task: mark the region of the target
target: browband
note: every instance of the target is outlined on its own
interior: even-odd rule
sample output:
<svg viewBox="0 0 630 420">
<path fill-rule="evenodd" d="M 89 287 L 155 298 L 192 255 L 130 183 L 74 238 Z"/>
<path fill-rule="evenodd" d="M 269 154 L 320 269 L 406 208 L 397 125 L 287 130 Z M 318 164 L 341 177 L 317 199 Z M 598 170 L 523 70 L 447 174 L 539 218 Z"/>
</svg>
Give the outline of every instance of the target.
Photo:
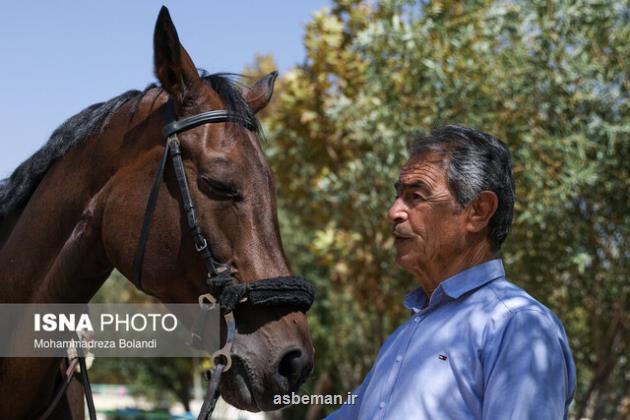
<svg viewBox="0 0 630 420">
<path fill-rule="evenodd" d="M 257 127 L 250 119 L 233 114 L 232 114 L 225 110 L 212 110 L 170 122 L 163 129 L 163 136 L 167 138 L 172 135 L 207 123 L 218 123 L 231 122 L 239 124 L 252 131 L 255 131 Z M 169 100 L 167 106 L 172 107 L 172 101 Z"/>
</svg>

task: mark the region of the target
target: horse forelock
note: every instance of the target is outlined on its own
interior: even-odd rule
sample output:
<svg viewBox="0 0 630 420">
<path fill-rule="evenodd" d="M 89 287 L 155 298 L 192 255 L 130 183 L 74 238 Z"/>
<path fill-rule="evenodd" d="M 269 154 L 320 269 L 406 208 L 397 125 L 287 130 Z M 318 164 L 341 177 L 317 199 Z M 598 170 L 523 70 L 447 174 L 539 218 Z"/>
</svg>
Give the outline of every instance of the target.
<svg viewBox="0 0 630 420">
<path fill-rule="evenodd" d="M 245 100 L 241 93 L 241 89 L 244 85 L 241 81 L 246 77 L 242 75 L 231 73 L 220 73 L 209 75 L 205 75 L 202 70 L 202 79 L 213 91 L 217 93 L 223 102 L 227 111 L 247 120 L 251 121 L 254 125 L 254 131 L 260 139 L 264 139 L 264 135 L 262 128 L 258 119 Z"/>
</svg>

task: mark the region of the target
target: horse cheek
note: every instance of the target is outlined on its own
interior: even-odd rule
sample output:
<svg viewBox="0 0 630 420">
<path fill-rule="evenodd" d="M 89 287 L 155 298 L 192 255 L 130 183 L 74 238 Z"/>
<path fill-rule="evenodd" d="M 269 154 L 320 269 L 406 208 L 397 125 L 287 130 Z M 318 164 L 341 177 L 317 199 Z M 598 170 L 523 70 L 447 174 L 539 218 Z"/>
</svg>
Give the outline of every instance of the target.
<svg viewBox="0 0 630 420">
<path fill-rule="evenodd" d="M 133 272 L 133 261 L 138 245 L 141 228 L 143 223 L 147 197 L 130 183 L 115 183 L 107 197 L 103 212 L 102 229 L 103 246 L 112 265 L 126 277 L 132 280 Z M 162 276 L 171 271 L 176 264 L 175 260 L 180 253 L 181 239 L 180 220 L 178 204 L 173 198 L 169 196 L 166 187 L 162 185 L 159 200 L 152 219 L 150 231 L 144 255 L 143 270 L 143 284 L 148 286 L 151 279 L 155 278 L 159 272 Z"/>
</svg>

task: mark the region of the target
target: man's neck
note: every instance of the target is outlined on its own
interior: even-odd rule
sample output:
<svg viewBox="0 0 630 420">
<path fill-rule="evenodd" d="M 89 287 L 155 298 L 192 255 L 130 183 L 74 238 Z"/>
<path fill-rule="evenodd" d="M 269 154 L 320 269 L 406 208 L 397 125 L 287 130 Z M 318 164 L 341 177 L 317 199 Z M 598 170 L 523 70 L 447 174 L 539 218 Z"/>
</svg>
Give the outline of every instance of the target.
<svg viewBox="0 0 630 420">
<path fill-rule="evenodd" d="M 479 246 L 471 249 L 465 252 L 432 262 L 423 267 L 423 270 L 413 273 L 416 281 L 424 291 L 427 297 L 430 298 L 433 292 L 439 285 L 443 281 L 459 273 L 477 265 L 484 263 L 495 258 L 488 246 Z"/>
</svg>

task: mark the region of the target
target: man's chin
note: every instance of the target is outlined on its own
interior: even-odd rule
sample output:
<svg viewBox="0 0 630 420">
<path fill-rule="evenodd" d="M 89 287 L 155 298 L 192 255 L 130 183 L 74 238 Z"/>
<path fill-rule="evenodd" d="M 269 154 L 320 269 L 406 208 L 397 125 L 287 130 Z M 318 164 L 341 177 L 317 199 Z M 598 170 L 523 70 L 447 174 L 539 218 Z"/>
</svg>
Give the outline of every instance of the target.
<svg viewBox="0 0 630 420">
<path fill-rule="evenodd" d="M 407 252 L 402 252 L 399 250 L 397 250 L 395 261 L 397 265 L 408 272 L 413 273 L 414 269 L 418 267 L 418 261 L 413 258 L 413 255 Z"/>
<path fill-rule="evenodd" d="M 409 251 L 400 246 L 396 246 L 396 252 L 395 261 L 398 265 L 404 268 L 406 262 L 411 259 L 409 253 Z"/>
</svg>

